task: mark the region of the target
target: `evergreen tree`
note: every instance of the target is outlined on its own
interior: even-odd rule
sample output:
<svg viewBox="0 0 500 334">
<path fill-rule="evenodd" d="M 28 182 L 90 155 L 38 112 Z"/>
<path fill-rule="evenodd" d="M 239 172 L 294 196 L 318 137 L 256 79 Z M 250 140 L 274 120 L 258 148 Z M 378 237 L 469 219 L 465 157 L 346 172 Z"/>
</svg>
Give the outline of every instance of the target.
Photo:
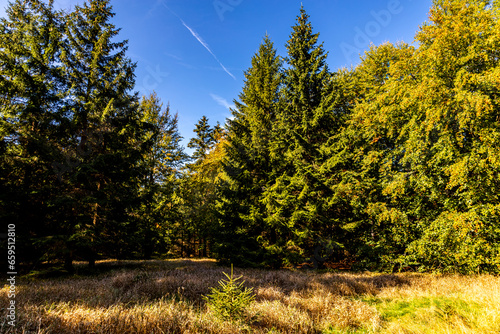
<svg viewBox="0 0 500 334">
<path fill-rule="evenodd" d="M 190 139 L 187 147 L 195 149 L 194 153 L 192 155 L 193 159 L 198 162 L 202 161 L 206 156 L 208 152 L 212 147 L 214 142 L 213 130 L 208 123 L 208 118 L 203 115 L 196 125 L 196 128 L 192 131 L 196 133 L 196 137 Z"/>
<path fill-rule="evenodd" d="M 35 263 L 39 260 L 51 260 L 61 246 L 60 241 L 67 228 L 68 218 L 66 214 L 67 201 L 64 195 L 68 185 L 59 183 L 52 167 L 52 163 L 58 156 L 58 149 L 67 145 L 68 118 L 63 99 L 66 87 L 60 62 L 62 31 L 61 17 L 52 9 L 52 1 L 48 4 L 35 0 L 28 1 L 13 1 L 6 9 L 7 17 L 0 20 L 0 157 L 0 192 L 1 220 L 5 223 L 16 223 L 18 261 Z"/>
<path fill-rule="evenodd" d="M 322 147 L 339 126 L 337 121 L 341 116 L 335 109 L 337 95 L 333 85 L 335 81 L 326 64 L 326 54 L 321 43 L 317 45 L 319 34 L 313 33 L 305 9 L 301 7 L 297 22 L 286 46 L 288 51 L 287 67 L 284 73 L 282 96 L 284 106 L 277 115 L 277 120 L 273 128 L 272 157 L 275 179 L 265 193 L 265 201 L 268 211 L 267 224 L 278 234 L 274 248 L 278 258 L 286 265 L 296 263 L 312 255 L 320 237 L 330 239 L 334 238 L 337 231 L 331 220 L 327 199 L 331 192 L 322 179 L 320 167 L 323 162 Z"/>
<path fill-rule="evenodd" d="M 222 198 L 219 203 L 220 221 L 216 235 L 216 249 L 219 259 L 226 262 L 255 266 L 261 264 L 277 266 L 272 248 L 276 235 L 272 229 L 268 228 L 265 224 L 266 209 L 262 202 L 263 191 L 268 185 L 272 170 L 269 144 L 272 138 L 272 132 L 279 104 L 279 90 L 281 83 L 281 68 L 282 62 L 268 36 L 266 36 L 258 51 L 252 58 L 252 67 L 245 72 L 245 84 L 239 97 L 239 101 L 235 101 L 236 108 L 233 112 L 234 119 L 228 121 L 229 125 L 226 159 L 224 166 L 225 176 L 220 188 Z"/>
<path fill-rule="evenodd" d="M 211 251 L 210 245 L 216 220 L 216 214 L 215 205 L 217 197 L 216 187 L 221 171 L 221 164 L 225 156 L 226 136 L 225 130 L 218 122 L 212 129 L 208 123 L 208 119 L 204 115 L 194 130 L 198 135 L 190 141 L 191 148 L 197 148 L 192 158 L 196 158 L 195 163 L 187 165 L 182 177 L 179 196 L 182 202 L 183 212 L 182 224 L 178 226 L 177 235 L 179 241 L 178 245 L 182 255 L 208 256 Z"/>
<path fill-rule="evenodd" d="M 167 236 L 180 216 L 180 209 L 175 199 L 180 185 L 180 174 L 179 170 L 188 158 L 179 142 L 183 140 L 178 131 L 178 115 L 170 113 L 170 107 L 163 108 L 160 99 L 154 93 L 147 97 L 143 97 L 140 106 L 144 122 L 152 126 L 146 135 L 146 140 L 150 142 L 148 149 L 144 154 L 143 164 L 146 171 L 141 186 L 141 208 L 138 213 L 141 218 L 139 232 L 139 248 L 143 249 L 143 257 L 150 258 L 154 251 L 165 253 L 168 247 Z"/>
<path fill-rule="evenodd" d="M 172 175 L 176 176 L 182 164 L 187 158 L 183 148 L 180 143 L 182 138 L 178 131 L 178 114 L 172 114 L 168 104 L 164 109 L 162 104 L 155 92 L 149 96 L 143 98 L 140 104 L 141 114 L 145 123 L 152 125 L 151 129 L 147 134 L 147 139 L 151 141 L 152 145 L 149 151 L 145 153 L 145 158 L 144 162 L 147 166 L 147 181 L 149 185 L 160 184 L 167 182 Z"/>
<path fill-rule="evenodd" d="M 76 6 L 75 10 L 66 17 L 66 45 L 62 58 L 66 73 L 66 78 L 71 85 L 69 98 L 72 117 L 72 146 L 67 150 L 75 159 L 74 167 L 67 176 L 73 187 L 80 190 L 73 194 L 76 215 L 73 234 L 68 243 L 68 248 L 76 250 L 92 264 L 99 255 L 121 256 L 129 251 L 126 246 L 127 235 L 132 234 L 135 229 L 134 224 L 127 224 L 131 210 L 138 205 L 138 186 L 140 177 L 144 171 L 139 163 L 143 156 L 140 133 L 144 124 L 141 120 L 136 95 L 131 95 L 130 91 L 134 86 L 134 73 L 135 65 L 125 56 L 127 41 L 115 42 L 118 31 L 110 21 L 114 14 L 108 0 L 92 0 L 80 7 Z"/>
</svg>

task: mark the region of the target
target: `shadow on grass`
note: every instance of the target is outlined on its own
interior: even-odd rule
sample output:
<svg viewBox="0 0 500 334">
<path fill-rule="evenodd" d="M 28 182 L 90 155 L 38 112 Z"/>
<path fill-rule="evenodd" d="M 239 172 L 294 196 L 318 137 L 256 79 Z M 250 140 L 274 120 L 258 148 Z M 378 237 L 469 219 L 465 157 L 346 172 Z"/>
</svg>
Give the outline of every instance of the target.
<svg viewBox="0 0 500 334">
<path fill-rule="evenodd" d="M 89 306 L 109 306 L 116 303 L 135 303 L 146 300 L 155 300 L 165 297 L 185 300 L 199 306 L 204 304 L 202 296 L 208 294 L 211 287 L 219 287 L 218 281 L 225 278 L 223 272 L 229 273 L 230 268 L 218 266 L 214 260 L 206 259 L 176 259 L 174 260 L 151 260 L 145 261 L 123 260 L 114 260 L 98 261 L 93 269 L 89 269 L 84 262 L 75 264 L 75 274 L 71 275 L 59 269 L 31 274 L 20 280 L 18 287 L 25 292 L 30 301 L 43 304 L 62 301 L 83 303 Z M 305 296 L 314 291 L 345 297 L 354 297 L 360 295 L 377 295 L 382 288 L 399 287 L 412 284 L 408 275 L 390 274 L 318 273 L 311 271 L 248 269 L 235 268 L 235 276 L 241 276 L 245 286 L 253 288 L 256 294 L 257 300 L 281 300 L 292 294 Z"/>
<path fill-rule="evenodd" d="M 213 265 L 216 261 L 209 259 L 171 259 L 167 260 L 109 260 L 97 261 L 94 267 L 89 267 L 88 262 L 74 262 L 74 270 L 72 273 L 65 269 L 62 264 L 57 265 L 51 264 L 41 264 L 37 270 L 33 270 L 21 277 L 24 279 L 32 280 L 41 279 L 68 278 L 75 277 L 90 277 L 104 275 L 118 271 L 134 270 L 149 271 L 168 270 L 177 268 L 191 266 L 194 262 L 198 266 L 204 266 Z"/>
<path fill-rule="evenodd" d="M 184 324 L 204 316 L 209 324 L 212 320 L 202 296 L 207 295 L 212 287 L 219 287 L 219 281 L 225 278 L 223 272 L 229 273 L 231 268 L 218 266 L 212 259 L 177 259 L 175 260 L 126 261 L 110 260 L 97 262 L 93 271 L 88 271 L 86 263 L 75 263 L 76 274 L 41 279 L 34 277 L 18 280 L 16 301 L 23 326 L 30 329 L 40 321 L 50 327 L 54 324 L 64 327 L 55 317 L 66 319 L 77 315 L 82 317 L 81 330 L 97 325 L 85 325 L 86 319 L 95 318 L 112 325 L 126 321 L 134 321 L 134 327 L 145 312 L 150 320 L 158 318 L 158 326 L 163 326 L 166 319 L 177 319 Z M 384 289 L 419 288 L 433 282 L 424 274 L 391 274 L 252 269 L 234 268 L 234 277 L 242 276 L 246 287 L 252 287 L 255 294 L 254 314 L 263 314 L 258 323 L 251 323 L 252 328 L 263 332 L 268 329 L 278 327 L 288 333 L 309 333 L 309 327 L 298 330 L 303 322 L 312 328 L 319 328 L 325 317 L 332 317 L 329 323 L 336 326 L 329 333 L 363 333 L 364 329 L 379 321 L 403 320 L 416 314 L 423 318 L 430 316 L 433 322 L 437 319 L 459 319 L 462 324 L 474 324 L 467 313 L 477 313 L 474 308 L 454 299 L 426 298 L 406 300 L 390 299 Z M 8 302 L 5 286 L 0 295 L 0 304 Z M 175 312 L 166 317 L 165 312 Z M 143 333 L 156 332 L 149 330 Z"/>
</svg>

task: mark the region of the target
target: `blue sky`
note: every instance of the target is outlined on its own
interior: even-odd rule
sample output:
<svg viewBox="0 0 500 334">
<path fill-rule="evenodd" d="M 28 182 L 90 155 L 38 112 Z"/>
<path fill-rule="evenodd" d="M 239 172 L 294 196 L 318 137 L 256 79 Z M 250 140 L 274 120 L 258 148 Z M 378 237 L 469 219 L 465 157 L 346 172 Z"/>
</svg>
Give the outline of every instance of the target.
<svg viewBox="0 0 500 334">
<path fill-rule="evenodd" d="M 288 39 L 302 3 L 310 17 L 314 31 L 320 33 L 320 41 L 324 42 L 324 49 L 329 52 L 328 63 L 331 70 L 354 66 L 359 62 L 358 53 L 366 50 L 370 43 L 377 45 L 387 41 L 395 43 L 401 41 L 412 43 L 419 26 L 426 21 L 433 0 L 182 0 L 116 0 L 112 2 L 116 15 L 112 21 L 117 27 L 122 28 L 119 38 L 129 40 L 128 56 L 138 65 L 136 72 L 136 89 L 142 94 L 148 94 L 154 90 L 165 104 L 169 103 L 172 111 L 179 113 L 179 130 L 184 139 L 184 147 L 192 136 L 195 123 L 205 114 L 213 126 L 218 120 L 222 125 L 230 115 L 229 108 L 240 92 L 243 85 L 244 75 L 265 34 L 269 34 L 280 55 L 286 56 L 285 44 Z M 70 8 L 76 4 L 81 4 L 83 0 L 54 0 L 57 8 Z M 0 15 L 3 15 L 7 0 L 0 0 Z"/>
</svg>

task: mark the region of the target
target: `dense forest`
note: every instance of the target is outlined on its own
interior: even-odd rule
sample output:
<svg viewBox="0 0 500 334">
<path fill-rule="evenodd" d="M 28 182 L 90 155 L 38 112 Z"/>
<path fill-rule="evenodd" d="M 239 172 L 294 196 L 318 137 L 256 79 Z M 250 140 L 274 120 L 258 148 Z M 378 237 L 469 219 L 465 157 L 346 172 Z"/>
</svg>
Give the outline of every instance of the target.
<svg viewBox="0 0 500 334">
<path fill-rule="evenodd" d="M 8 225 L 15 224 L 18 259 L 30 270 L 47 263 L 72 271 L 74 261 L 88 261 L 90 267 L 103 258 L 136 259 L 175 257 L 214 257 L 222 263 L 265 268 L 292 267 L 306 263 L 319 269 L 327 263 L 349 263 L 352 269 L 445 271 L 467 273 L 500 273 L 500 3 L 488 0 L 434 0 L 429 17 L 416 34 L 414 45 L 404 43 L 372 45 L 355 68 L 334 70 L 328 68 L 327 53 L 304 8 L 300 10 L 286 46 L 287 55 L 279 55 L 270 37 L 265 36 L 247 71 L 230 120 L 224 125 L 211 125 L 205 116 L 194 126 L 195 136 L 187 144 L 194 152 L 190 157 L 182 147 L 177 115 L 155 93 L 141 97 L 134 89 L 134 64 L 127 56 L 127 41 L 120 41 L 118 28 L 109 22 L 114 15 L 110 0 L 91 0 L 69 12 L 55 10 L 51 4 L 40 0 L 15 0 L 10 3 L 0 24 L 0 216 L 4 234 Z"/>
</svg>

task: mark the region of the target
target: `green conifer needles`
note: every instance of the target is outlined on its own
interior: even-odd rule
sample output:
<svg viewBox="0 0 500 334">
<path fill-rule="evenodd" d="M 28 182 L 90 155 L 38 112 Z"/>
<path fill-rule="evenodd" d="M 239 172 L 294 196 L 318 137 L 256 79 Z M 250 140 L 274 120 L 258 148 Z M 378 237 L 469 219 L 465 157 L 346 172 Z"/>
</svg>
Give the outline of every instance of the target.
<svg viewBox="0 0 500 334">
<path fill-rule="evenodd" d="M 211 292 L 209 295 L 202 297 L 207 301 L 208 305 L 216 315 L 225 320 L 232 320 L 230 321 L 240 320 L 244 317 L 246 308 L 255 300 L 255 296 L 253 293 L 253 288 L 242 287 L 245 281 L 238 283 L 242 276 L 236 277 L 233 276 L 233 267 L 231 264 L 231 274 L 223 273 L 227 279 L 223 279 L 218 282 L 220 286 L 219 288 L 210 288 Z"/>
</svg>

